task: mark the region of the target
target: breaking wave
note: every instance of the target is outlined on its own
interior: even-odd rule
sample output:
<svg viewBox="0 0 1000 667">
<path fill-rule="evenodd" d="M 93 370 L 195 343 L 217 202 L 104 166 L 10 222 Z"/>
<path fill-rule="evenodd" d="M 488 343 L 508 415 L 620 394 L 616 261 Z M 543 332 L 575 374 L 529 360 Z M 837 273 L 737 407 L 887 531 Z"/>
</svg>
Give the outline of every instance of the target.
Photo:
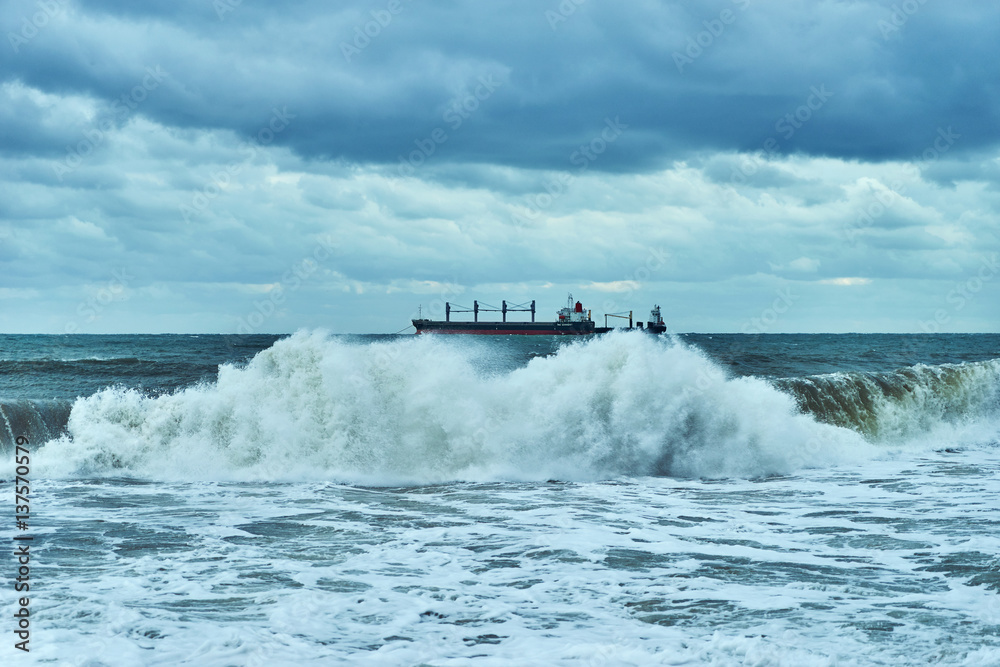
<svg viewBox="0 0 1000 667">
<path fill-rule="evenodd" d="M 68 433 L 47 443 L 33 458 L 36 471 L 45 476 L 108 475 L 171 479 L 319 479 L 372 485 L 423 484 L 460 480 L 585 480 L 627 476 L 754 477 L 840 463 L 878 454 L 882 436 L 902 437 L 942 420 L 956 420 L 995 409 L 1000 362 L 944 367 L 915 367 L 891 376 L 832 375 L 770 382 L 752 377 L 733 378 L 695 347 L 643 334 L 616 333 L 573 343 L 512 371 L 484 371 L 486 349 L 457 339 L 422 336 L 361 345 L 336 341 L 319 332 L 300 332 L 261 352 L 246 367 L 221 366 L 217 381 L 153 398 L 131 389 L 109 388 L 75 402 L 67 424 Z"/>
<path fill-rule="evenodd" d="M 929 434 L 939 435 L 942 431 L 982 425 L 995 427 L 1000 416 L 1000 358 L 989 361 L 931 366 L 922 364 L 888 373 L 839 373 L 779 380 L 774 384 L 793 393 L 801 407 L 824 422 L 853 429 L 880 443 L 900 443 Z"/>
<path fill-rule="evenodd" d="M 14 400 L 12 401 L 0 401 L 0 451 L 8 452 L 12 450 L 17 435 L 25 435 L 32 444 L 44 443 L 65 433 L 73 402 L 62 400 Z"/>
</svg>

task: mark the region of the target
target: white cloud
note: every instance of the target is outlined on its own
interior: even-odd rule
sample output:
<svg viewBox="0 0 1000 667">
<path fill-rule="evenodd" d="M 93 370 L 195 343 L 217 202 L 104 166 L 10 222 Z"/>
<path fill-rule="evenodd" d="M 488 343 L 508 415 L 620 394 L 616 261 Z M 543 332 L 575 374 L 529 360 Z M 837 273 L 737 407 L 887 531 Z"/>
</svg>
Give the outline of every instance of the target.
<svg viewBox="0 0 1000 667">
<path fill-rule="evenodd" d="M 621 293 L 633 292 L 639 289 L 641 285 L 638 281 L 632 280 L 625 280 L 621 281 L 616 281 L 597 283 L 599 282 L 591 282 L 585 286 L 585 289 L 600 292 Z"/>
<path fill-rule="evenodd" d="M 817 259 L 813 259 L 805 257 L 801 257 L 789 263 L 789 268 L 796 271 L 813 273 L 819 269 L 821 262 Z"/>
<path fill-rule="evenodd" d="M 836 278 L 826 279 L 818 281 L 819 283 L 824 285 L 847 286 L 857 286 L 868 285 L 872 283 L 872 280 L 868 278 L 856 277 L 840 277 Z"/>
</svg>

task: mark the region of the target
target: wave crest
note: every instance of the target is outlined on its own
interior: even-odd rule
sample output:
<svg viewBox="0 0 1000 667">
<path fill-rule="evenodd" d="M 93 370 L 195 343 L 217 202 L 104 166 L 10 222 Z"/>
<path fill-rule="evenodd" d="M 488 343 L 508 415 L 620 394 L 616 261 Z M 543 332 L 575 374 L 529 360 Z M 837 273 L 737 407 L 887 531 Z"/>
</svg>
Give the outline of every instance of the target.
<svg viewBox="0 0 1000 667">
<path fill-rule="evenodd" d="M 931 366 L 922 364 L 888 373 L 838 373 L 777 381 L 776 385 L 789 391 L 795 396 L 801 408 L 827 423 L 852 428 L 872 440 L 884 443 L 898 443 L 927 434 L 983 422 L 996 424 L 996 419 L 1000 414 L 1000 359 L 989 361 Z"/>
<path fill-rule="evenodd" d="M 18 436 L 25 436 L 32 445 L 43 443 L 57 437 L 65 432 L 72 405 L 69 401 L 55 400 L 23 400 L 0 401 L 0 451 L 11 452 Z"/>
<path fill-rule="evenodd" d="M 128 475 L 176 479 L 322 479 L 376 485 L 492 480 L 597 479 L 626 475 L 757 476 L 843 461 L 871 453 L 872 448 L 855 432 L 802 415 L 793 397 L 759 378 L 732 378 L 695 348 L 642 334 L 613 334 L 573 343 L 511 372 L 485 374 L 477 357 L 485 351 L 456 340 L 428 336 L 363 345 L 335 341 L 318 332 L 300 332 L 259 353 L 245 368 L 222 366 L 217 381 L 159 397 L 147 397 L 133 390 L 111 388 L 77 401 L 68 420 L 69 435 L 50 442 L 35 457 L 47 475 Z"/>
</svg>

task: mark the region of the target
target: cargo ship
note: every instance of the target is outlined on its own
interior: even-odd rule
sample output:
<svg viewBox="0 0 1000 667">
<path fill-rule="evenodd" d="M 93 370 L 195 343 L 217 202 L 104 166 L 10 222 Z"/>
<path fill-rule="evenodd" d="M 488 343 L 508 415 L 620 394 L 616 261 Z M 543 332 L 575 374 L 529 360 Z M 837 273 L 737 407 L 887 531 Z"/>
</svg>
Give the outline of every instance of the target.
<svg viewBox="0 0 1000 667">
<path fill-rule="evenodd" d="M 651 309 L 650 318 L 646 324 L 645 330 L 650 333 L 658 334 L 666 332 L 666 325 L 661 315 L 660 306 L 655 304 L 652 310 Z"/>
<path fill-rule="evenodd" d="M 650 313 L 650 318 L 644 326 L 642 322 L 638 322 L 634 327 L 632 312 L 608 314 L 605 315 L 605 327 L 596 329 L 596 333 L 603 333 L 615 329 L 607 326 L 608 318 L 611 317 L 615 318 L 628 319 L 628 327 L 619 327 L 620 330 L 631 330 L 635 328 L 651 333 L 658 334 L 666 332 L 666 325 L 662 318 L 659 304 L 654 306 Z"/>
<path fill-rule="evenodd" d="M 590 335 L 612 331 L 614 327 L 597 327 L 591 316 L 591 312 L 584 309 L 580 301 L 574 301 L 570 293 L 566 306 L 557 312 L 557 319 L 552 322 L 535 322 L 536 310 L 534 299 L 530 304 L 509 305 L 504 300 L 500 309 L 474 301 L 472 308 L 454 306 L 448 301 L 445 305 L 445 320 L 413 319 L 412 323 L 417 333 L 500 335 Z M 660 315 L 659 306 L 655 306 L 645 329 L 652 333 L 663 333 L 666 328 Z M 518 321 L 509 323 L 506 315 L 512 312 L 531 312 L 531 322 Z M 478 315 L 483 312 L 502 312 L 502 321 L 480 321 Z M 452 321 L 452 313 L 471 313 L 474 321 Z M 632 328 L 631 315 L 629 315 L 629 329 Z M 643 329 L 641 322 L 638 328 Z"/>
</svg>

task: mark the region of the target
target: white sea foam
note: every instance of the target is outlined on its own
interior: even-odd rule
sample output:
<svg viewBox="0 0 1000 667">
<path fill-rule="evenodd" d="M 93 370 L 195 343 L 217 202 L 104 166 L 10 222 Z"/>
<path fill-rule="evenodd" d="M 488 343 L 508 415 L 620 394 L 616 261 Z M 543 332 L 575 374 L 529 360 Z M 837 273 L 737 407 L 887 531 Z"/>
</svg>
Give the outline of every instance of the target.
<svg viewBox="0 0 1000 667">
<path fill-rule="evenodd" d="M 35 456 L 38 472 L 48 476 L 131 475 L 161 479 L 324 479 L 366 484 L 429 483 L 457 480 L 592 480 L 626 475 L 731 476 L 753 477 L 852 460 L 873 454 L 874 448 L 854 431 L 821 423 L 799 412 L 793 397 L 756 378 L 732 378 L 695 348 L 640 334 L 613 334 L 569 345 L 511 372 L 482 373 L 481 349 L 458 340 L 425 336 L 363 345 L 340 342 L 320 332 L 300 332 L 259 353 L 245 368 L 222 366 L 217 382 L 151 398 L 133 390 L 111 388 L 77 401 L 69 418 L 69 435 L 49 443 Z"/>
<path fill-rule="evenodd" d="M 691 664 L 796 666 L 927 665 L 982 666 L 1000 664 L 999 509 L 1000 447 L 922 450 L 926 433 L 997 440 L 987 364 L 942 375 L 957 392 L 946 400 L 891 391 L 868 402 L 874 411 L 899 410 L 879 425 L 925 420 L 915 431 L 840 429 L 798 412 L 794 394 L 755 379 L 733 379 L 695 349 L 651 337 L 618 334 L 573 345 L 514 370 L 494 356 L 499 345 L 454 338 L 418 338 L 368 345 L 303 332 L 261 353 L 247 368 L 225 367 L 218 381 L 157 398 L 111 389 L 76 402 L 69 436 L 31 453 L 32 659 L 55 664 L 342 665 L 554 665 Z M 312 479 L 373 482 L 617 477 L 607 482 L 451 484 L 391 488 L 358 488 Z M 9 640 L 0 646 L 0 664 L 24 659 Z M 748 480 L 743 477 L 798 468 L 794 475 Z M 862 460 L 890 445 L 903 454 Z M 919 392 L 931 391 L 936 380 L 921 378 Z M 228 478 L 263 482 L 190 481 Z M 13 599 L 0 612 L 14 614 Z"/>
<path fill-rule="evenodd" d="M 120 479 L 43 481 L 33 487 L 33 506 L 44 509 L 33 522 L 32 570 L 32 656 L 41 663 L 76 664 L 320 665 L 325 664 L 624 665 L 683 664 L 799 666 L 886 665 L 996 665 L 1000 652 L 996 530 L 999 451 L 974 450 L 868 462 L 861 466 L 807 471 L 767 480 L 683 480 L 651 477 L 595 483 L 461 484 L 395 489 L 358 488 L 327 483 L 132 482 Z M 7 641 L 0 648 L 0 661 L 15 651 Z"/>
</svg>

